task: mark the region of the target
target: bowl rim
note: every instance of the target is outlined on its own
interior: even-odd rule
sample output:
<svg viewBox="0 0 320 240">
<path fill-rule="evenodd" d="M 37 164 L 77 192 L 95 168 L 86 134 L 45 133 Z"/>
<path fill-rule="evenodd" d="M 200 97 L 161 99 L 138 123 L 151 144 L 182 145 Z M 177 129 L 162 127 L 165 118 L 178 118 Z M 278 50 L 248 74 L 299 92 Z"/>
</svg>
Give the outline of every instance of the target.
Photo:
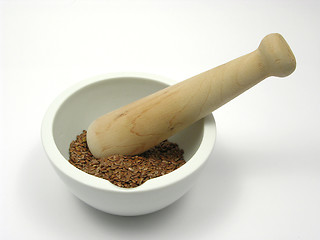
<svg viewBox="0 0 320 240">
<path fill-rule="evenodd" d="M 61 154 L 55 143 L 53 132 L 53 126 L 56 115 L 63 103 L 76 92 L 90 85 L 100 82 L 114 80 L 118 78 L 137 78 L 155 81 L 169 86 L 176 83 L 171 79 L 161 76 L 153 74 L 137 72 L 121 72 L 117 73 L 112 73 L 95 76 L 79 82 L 68 88 L 59 95 L 56 98 L 49 106 L 43 118 L 41 128 L 41 138 L 43 147 L 51 163 L 55 169 L 77 182 L 87 186 L 105 191 L 128 193 L 139 192 L 143 192 L 163 188 L 181 181 L 200 169 L 203 164 L 207 161 L 213 149 L 216 138 L 216 124 L 213 115 L 211 114 L 202 119 L 203 123 L 203 136 L 199 148 L 188 162 L 179 168 L 168 174 L 148 180 L 143 184 L 134 188 L 121 188 L 104 179 L 88 174 L 70 164 L 66 158 Z"/>
</svg>

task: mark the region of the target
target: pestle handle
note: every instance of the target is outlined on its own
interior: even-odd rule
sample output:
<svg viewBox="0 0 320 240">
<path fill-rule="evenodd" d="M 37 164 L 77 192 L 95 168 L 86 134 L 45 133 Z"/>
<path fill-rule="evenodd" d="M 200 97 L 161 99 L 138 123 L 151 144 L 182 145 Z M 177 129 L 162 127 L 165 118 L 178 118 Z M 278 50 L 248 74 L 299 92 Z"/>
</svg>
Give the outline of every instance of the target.
<svg viewBox="0 0 320 240">
<path fill-rule="evenodd" d="M 155 93 L 104 115 L 95 120 L 88 128 L 87 139 L 89 148 L 95 157 L 104 157 L 114 154 L 138 154 L 145 151 L 209 114 L 213 111 L 269 76 L 273 76 L 284 77 L 289 75 L 295 70 L 296 64 L 295 58 L 289 46 L 281 35 L 275 33 L 266 36 L 261 42 L 257 50 L 217 67 L 202 73 L 179 83 L 168 87 Z"/>
</svg>

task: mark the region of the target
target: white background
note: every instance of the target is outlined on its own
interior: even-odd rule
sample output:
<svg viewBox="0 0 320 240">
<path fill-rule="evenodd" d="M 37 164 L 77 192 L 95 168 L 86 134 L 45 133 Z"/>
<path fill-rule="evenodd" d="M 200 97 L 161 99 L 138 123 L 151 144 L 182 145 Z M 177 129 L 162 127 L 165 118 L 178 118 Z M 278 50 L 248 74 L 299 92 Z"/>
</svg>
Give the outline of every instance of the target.
<svg viewBox="0 0 320 240">
<path fill-rule="evenodd" d="M 282 0 L 250 1 L 177 1 L 87 1 L 0 1 L 0 11 L 1 151 L 0 160 L 1 178 L 0 239 L 222 239 L 282 239 L 320 239 L 320 81 L 319 76 L 320 62 L 319 1 L 286 1 Z M 138 217 L 121 217 L 109 215 L 94 209 L 81 202 L 71 194 L 52 169 L 41 145 L 40 128 L 42 118 L 48 106 L 59 93 L 81 80 L 104 73 L 129 71 L 153 73 L 171 78 L 178 82 L 254 50 L 264 36 L 273 32 L 280 32 L 289 43 L 297 59 L 297 69 L 291 76 L 282 79 L 271 77 L 214 112 L 218 131 L 216 145 L 210 160 L 193 189 L 173 205 L 157 213 Z"/>
</svg>

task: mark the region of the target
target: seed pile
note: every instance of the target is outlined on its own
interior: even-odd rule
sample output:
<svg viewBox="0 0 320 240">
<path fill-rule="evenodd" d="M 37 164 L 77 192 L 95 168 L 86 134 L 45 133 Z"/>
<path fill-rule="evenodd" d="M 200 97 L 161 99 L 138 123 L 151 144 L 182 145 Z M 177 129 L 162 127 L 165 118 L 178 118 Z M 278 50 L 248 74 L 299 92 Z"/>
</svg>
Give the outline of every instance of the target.
<svg viewBox="0 0 320 240">
<path fill-rule="evenodd" d="M 150 179 L 158 177 L 174 171 L 185 163 L 183 156 L 183 150 L 179 148 L 177 144 L 165 140 L 156 146 L 139 155 L 112 155 L 106 158 L 95 158 L 90 151 L 87 145 L 86 134 L 87 133 L 84 129 L 81 134 L 77 136 L 75 140 L 71 142 L 69 150 L 70 157 L 69 162 L 79 169 L 87 173 L 107 180 L 119 187 L 128 188 L 137 187 Z"/>
</svg>

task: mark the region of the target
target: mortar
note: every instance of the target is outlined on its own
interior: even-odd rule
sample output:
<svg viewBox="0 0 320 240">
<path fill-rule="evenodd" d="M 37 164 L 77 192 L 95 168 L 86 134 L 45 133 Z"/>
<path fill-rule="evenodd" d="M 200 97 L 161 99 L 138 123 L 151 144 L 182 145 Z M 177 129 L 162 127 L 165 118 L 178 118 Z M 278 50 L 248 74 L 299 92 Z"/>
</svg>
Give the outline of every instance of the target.
<svg viewBox="0 0 320 240">
<path fill-rule="evenodd" d="M 173 84 L 172 80 L 159 76 L 141 73 L 118 73 L 99 76 L 83 81 L 69 88 L 54 100 L 44 117 L 41 130 L 43 146 L 52 165 L 62 180 L 73 194 L 90 206 L 108 213 L 119 215 L 130 216 L 146 214 L 159 210 L 173 203 L 187 192 L 196 180 L 202 167 L 209 157 L 214 145 L 216 132 L 216 126 L 212 114 L 198 121 L 169 139 L 179 145 L 184 151 L 185 164 L 177 170 L 163 176 L 149 180 L 137 188 L 126 189 L 115 186 L 108 181 L 88 174 L 78 169 L 69 163 L 69 144 L 82 130 L 87 129 L 90 123 L 97 117 Z"/>
</svg>

